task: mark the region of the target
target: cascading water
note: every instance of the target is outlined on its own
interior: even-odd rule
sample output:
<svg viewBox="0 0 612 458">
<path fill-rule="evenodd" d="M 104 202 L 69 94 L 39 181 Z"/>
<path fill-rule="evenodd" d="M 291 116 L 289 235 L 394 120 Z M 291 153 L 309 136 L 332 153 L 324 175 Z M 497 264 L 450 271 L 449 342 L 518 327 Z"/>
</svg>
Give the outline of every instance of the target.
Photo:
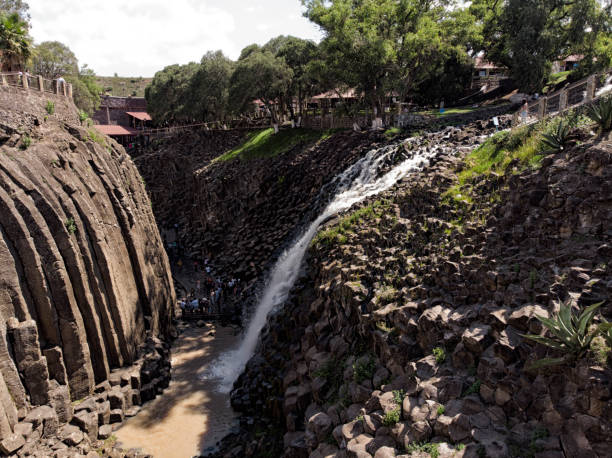
<svg viewBox="0 0 612 458">
<path fill-rule="evenodd" d="M 295 241 L 291 246 L 282 253 L 271 272 L 260 300 L 239 348 L 228 352 L 220 357 L 212 366 L 209 373 L 204 377 L 221 379 L 219 390 L 229 393 L 235 380 L 240 374 L 255 350 L 259 335 L 264 326 L 271 311 L 285 301 L 300 272 L 303 259 L 309 244 L 315 235 L 320 225 L 330 217 L 369 197 L 387 190 L 408 174 L 423 168 L 431 158 L 446 148 L 440 146 L 420 148 L 411 156 L 381 175 L 380 171 L 393 155 L 397 153 L 401 145 L 394 145 L 371 151 L 365 156 L 335 178 L 331 184 L 336 186 L 334 196 L 322 212 Z M 408 139 L 407 142 L 416 142 L 418 139 Z"/>
</svg>

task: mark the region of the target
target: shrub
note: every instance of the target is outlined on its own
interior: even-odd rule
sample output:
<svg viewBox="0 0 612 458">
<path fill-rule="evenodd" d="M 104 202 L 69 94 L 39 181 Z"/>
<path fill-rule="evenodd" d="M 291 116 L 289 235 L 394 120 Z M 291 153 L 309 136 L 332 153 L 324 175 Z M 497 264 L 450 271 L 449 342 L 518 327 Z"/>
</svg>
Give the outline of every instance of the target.
<svg viewBox="0 0 612 458">
<path fill-rule="evenodd" d="M 553 131 L 549 133 L 544 134 L 542 140 L 543 145 L 549 148 L 548 152 L 555 152 L 562 151 L 567 144 L 570 137 L 570 126 L 567 122 L 561 121 Z"/>
<path fill-rule="evenodd" d="M 407 454 L 420 453 L 428 453 L 431 458 L 439 458 L 439 448 L 438 450 L 439 444 L 437 443 L 409 443 L 405 450 Z"/>
<path fill-rule="evenodd" d="M 21 140 L 22 140 L 22 142 L 20 148 L 23 150 L 25 150 L 29 148 L 31 144 L 32 140 L 28 135 L 24 135 Z"/>
<path fill-rule="evenodd" d="M 610 323 L 605 323 L 592 330 L 592 322 L 596 312 L 603 303 L 597 303 L 586 308 L 578 315 L 573 313 L 571 303 L 567 302 L 560 306 L 560 312 L 550 319 L 540 316 L 535 316 L 553 336 L 552 338 L 539 335 L 524 335 L 524 337 L 564 353 L 564 357 L 556 358 L 544 358 L 533 364 L 532 368 L 561 364 L 583 356 L 589 348 L 593 339 L 600 333 L 608 332 L 610 328 Z"/>
<path fill-rule="evenodd" d="M 395 403 L 399 406 L 401 406 L 403 402 L 404 396 L 404 390 L 393 390 L 393 398 Z"/>
<path fill-rule="evenodd" d="M 473 394 L 479 393 L 481 384 L 481 380 L 476 380 L 471 386 L 467 388 L 463 395 L 463 396 L 467 396 Z"/>
<path fill-rule="evenodd" d="M 598 124 L 600 133 L 604 133 L 612 130 L 612 96 L 608 96 L 608 97 L 600 99 L 600 101 L 588 107 L 587 112 L 588 117 Z"/>
<path fill-rule="evenodd" d="M 55 111 L 55 106 L 54 102 L 50 101 L 47 101 L 46 108 L 46 110 L 49 115 L 53 115 Z"/>
<path fill-rule="evenodd" d="M 65 223 L 64 223 L 67 230 L 70 234 L 74 234 L 75 233 L 77 229 L 74 218 L 70 217 L 71 218 L 66 219 Z"/>
<path fill-rule="evenodd" d="M 376 366 L 374 359 L 368 356 L 367 359 L 361 359 L 353 364 L 353 377 L 356 383 L 360 383 L 373 377 Z"/>
<path fill-rule="evenodd" d="M 81 123 L 82 123 L 88 119 L 89 119 L 89 117 L 88 113 L 82 110 L 79 110 L 79 119 Z"/>
<path fill-rule="evenodd" d="M 394 425 L 399 422 L 400 418 L 401 408 L 397 408 L 392 410 L 386 413 L 384 417 L 383 418 L 383 425 L 389 427 Z"/>
<path fill-rule="evenodd" d="M 442 364 L 445 361 L 446 357 L 445 351 L 443 348 L 439 347 L 435 347 L 432 352 L 435 357 L 435 359 L 438 364 Z"/>
</svg>

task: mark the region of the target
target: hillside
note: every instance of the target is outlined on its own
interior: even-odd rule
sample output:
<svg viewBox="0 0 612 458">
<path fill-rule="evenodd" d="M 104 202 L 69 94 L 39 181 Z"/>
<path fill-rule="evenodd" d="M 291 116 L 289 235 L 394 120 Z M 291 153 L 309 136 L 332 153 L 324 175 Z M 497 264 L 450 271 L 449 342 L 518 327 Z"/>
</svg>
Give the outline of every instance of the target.
<svg viewBox="0 0 612 458">
<path fill-rule="evenodd" d="M 126 97 L 130 96 L 137 97 L 144 97 L 145 88 L 152 82 L 152 78 L 134 77 L 109 77 L 97 76 L 96 81 L 103 89 L 103 94 L 121 97 Z"/>
</svg>

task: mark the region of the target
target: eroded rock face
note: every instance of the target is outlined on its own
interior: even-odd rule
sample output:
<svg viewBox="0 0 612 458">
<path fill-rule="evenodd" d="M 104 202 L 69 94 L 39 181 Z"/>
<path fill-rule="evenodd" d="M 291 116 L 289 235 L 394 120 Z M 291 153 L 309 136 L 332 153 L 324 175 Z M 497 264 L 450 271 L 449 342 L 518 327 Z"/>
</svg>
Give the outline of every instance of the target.
<svg viewBox="0 0 612 458">
<path fill-rule="evenodd" d="M 71 418 L 70 403 L 93 394 L 93 387 L 109 379 L 112 369 L 136 363 L 146 339 L 165 335 L 169 330 L 175 296 L 168 262 L 140 175 L 129 157 L 119 145 L 90 128 L 81 127 L 74 107 L 57 100 L 57 115 L 49 115 L 43 110 L 51 94 L 30 94 L 2 88 L 0 95 L 0 441 L 5 440 L 5 450 L 22 442 L 13 437 L 15 426 L 35 405 L 51 408 L 55 424 Z M 67 432 L 73 442 L 78 442 L 80 435 Z"/>
<path fill-rule="evenodd" d="M 288 242 L 306 218 L 316 215 L 316 203 L 325 184 L 385 139 L 380 133 L 339 133 L 315 146 L 300 144 L 279 156 L 244 160 L 236 159 L 225 162 L 212 160 L 244 142 L 245 133 L 237 131 L 217 132 L 203 132 L 182 133 L 153 145 L 134 160 L 146 182 L 160 227 L 171 229 L 177 224 L 179 239 L 187 254 L 198 259 L 209 258 L 222 271 L 247 281 L 258 278 L 274 258 L 274 254 Z"/>
<path fill-rule="evenodd" d="M 535 359 L 559 355 L 522 337 L 527 333 L 542 333 L 541 323 L 534 317 L 550 315 L 558 310 L 558 301 L 572 298 L 579 309 L 605 300 L 599 311 L 609 322 L 611 318 L 612 271 L 610 267 L 612 208 L 612 143 L 594 142 L 544 159 L 540 169 L 483 177 L 472 182 L 471 201 L 462 205 L 447 199 L 444 193 L 457 183 L 456 173 L 462 163 L 460 155 L 439 156 L 423 173 L 404 180 L 393 189 L 370 200 L 385 200 L 387 207 L 353 226 L 344 239 L 314 245 L 310 251 L 308 275 L 299 281 L 287 303 L 271 318 L 257 351 L 234 386 L 231 402 L 243 413 L 242 432 L 227 438 L 227 445 L 218 456 L 250 456 L 248 451 L 277 448 L 279 456 L 392 456 L 418 444 L 436 443 L 438 456 L 608 456 L 611 449 L 610 384 L 612 374 L 609 363 L 589 357 L 563 367 L 539 371 L 528 368 Z M 254 421 L 271 431 L 270 437 L 260 438 L 250 433 L 249 425 Z M 430 140 L 445 141 L 435 134 Z"/>
</svg>

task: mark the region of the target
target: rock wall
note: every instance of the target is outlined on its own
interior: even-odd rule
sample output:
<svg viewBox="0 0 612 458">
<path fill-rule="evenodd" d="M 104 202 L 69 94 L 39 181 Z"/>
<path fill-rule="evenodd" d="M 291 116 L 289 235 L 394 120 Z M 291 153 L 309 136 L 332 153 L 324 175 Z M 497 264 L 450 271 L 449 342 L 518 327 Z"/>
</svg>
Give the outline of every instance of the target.
<svg viewBox="0 0 612 458">
<path fill-rule="evenodd" d="M 323 238 L 311 248 L 307 275 L 295 288 L 291 299 L 271 318 L 258 349 L 234 387 L 231 403 L 242 412 L 242 431 L 226 438 L 217 457 L 257 456 L 261 453 L 291 457 L 506 457 L 605 457 L 611 450 L 612 373 L 609 350 L 593 350 L 576 361 L 548 369 L 528 369 L 531 363 L 546 356 L 565 356 L 521 337 L 527 333 L 543 333 L 536 315 L 548 316 L 559 310 L 559 301 L 572 300 L 577 308 L 604 301 L 600 314 L 611 321 L 612 270 L 609 263 L 612 252 L 612 171 L 612 144 L 584 139 L 581 146 L 544 158 L 540 169 L 519 171 L 512 162 L 505 176 L 493 175 L 471 181 L 470 201 L 458 203 L 444 193 L 457 183 L 456 172 L 463 166 L 459 156 L 440 154 L 432 166 L 364 205 L 380 200 L 371 216 L 356 222 L 344 238 Z M 436 135 L 423 139 L 437 144 L 448 140 Z"/>
<path fill-rule="evenodd" d="M 244 141 L 244 134 L 235 131 L 225 132 L 208 132 L 184 134 L 153 146 L 150 152 L 136 158 L 135 162 L 146 181 L 160 226 L 171 229 L 176 223 L 179 227 L 179 237 L 188 254 L 201 259 L 208 256 L 224 272 L 248 280 L 259 277 L 273 259 L 276 252 L 286 243 L 304 220 L 309 218 L 323 186 L 372 148 L 386 140 L 380 133 L 363 133 L 341 132 L 316 145 L 298 145 L 290 151 L 275 157 L 223 162 L 211 162 L 215 158 Z"/>
<path fill-rule="evenodd" d="M 170 329 L 175 296 L 168 262 L 152 212 L 150 203 L 138 171 L 121 146 L 90 128 L 80 127 L 76 107 L 54 98 L 56 113 L 49 114 L 45 108 L 52 95 L 0 88 L 0 405 L 0 443 L 16 445 L 22 434 L 15 427 L 36 406 L 57 406 L 54 413 L 61 419 L 67 416 L 56 399 L 78 401 L 94 393 L 94 387 L 110 379 L 112 369 L 128 366 L 136 362 L 142 354 L 141 348 L 147 339 L 165 335 Z M 34 429 L 44 422 L 35 422 Z"/>
</svg>

